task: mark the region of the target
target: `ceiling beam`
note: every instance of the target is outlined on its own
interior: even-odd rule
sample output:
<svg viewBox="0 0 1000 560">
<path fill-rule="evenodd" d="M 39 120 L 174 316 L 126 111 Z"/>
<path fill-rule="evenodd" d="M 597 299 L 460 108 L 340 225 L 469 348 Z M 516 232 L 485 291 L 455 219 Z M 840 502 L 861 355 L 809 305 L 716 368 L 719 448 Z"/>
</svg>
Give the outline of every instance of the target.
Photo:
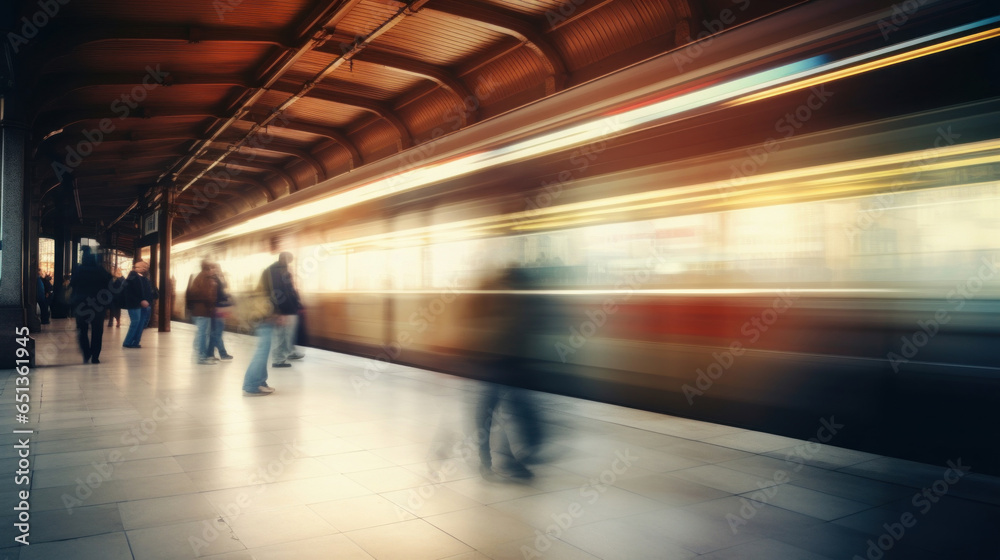
<svg viewBox="0 0 1000 560">
<path fill-rule="evenodd" d="M 224 165 L 227 167 L 240 167 L 248 169 L 269 172 L 277 175 L 288 185 L 288 192 L 294 192 L 298 189 L 297 185 L 291 175 L 281 167 L 271 165 L 256 161 L 248 161 L 243 159 L 239 160 L 227 161 Z M 217 152 L 215 153 L 205 153 L 205 159 L 199 159 L 194 162 L 197 164 L 203 164 L 207 165 L 212 163 L 223 155 Z"/>
<path fill-rule="evenodd" d="M 25 55 L 30 62 L 29 68 L 34 68 L 37 73 L 42 73 L 50 61 L 75 52 L 85 45 L 116 41 L 164 42 L 175 42 L 193 44 L 214 42 L 270 45 L 283 49 L 291 48 L 283 34 L 256 28 L 214 27 L 159 24 L 109 24 L 102 20 L 77 20 L 55 19 L 43 30 L 48 36 L 45 41 L 37 41 L 28 45 Z"/>
<path fill-rule="evenodd" d="M 258 141 L 259 133 L 249 141 L 241 146 L 237 151 L 248 150 L 254 150 L 270 152 L 292 156 L 308 164 L 313 170 L 316 176 L 317 183 L 327 178 L 326 171 L 320 162 L 308 151 L 285 145 L 271 141 Z"/>
<path fill-rule="evenodd" d="M 133 73 L 117 73 L 113 74 L 49 74 L 33 86 L 33 90 L 41 93 L 34 104 L 38 111 L 47 105 L 62 98 L 90 88 L 103 87 L 113 87 L 122 89 L 121 94 L 127 94 L 131 88 L 142 85 L 147 74 L 137 75 Z M 239 75 L 195 74 L 175 74 L 168 71 L 161 84 L 166 87 L 175 86 L 223 86 L 249 88 L 253 86 L 249 77 Z"/>
<path fill-rule="evenodd" d="M 319 86 L 307 90 L 306 97 L 339 104 L 355 107 L 371 113 L 388 122 L 396 131 L 399 138 L 397 148 L 401 150 L 412 147 L 412 136 L 400 117 L 389 107 L 377 101 L 367 98 L 338 92 Z M 278 84 L 271 90 L 291 94 L 297 94 L 302 93 L 296 88 Z"/>
<path fill-rule="evenodd" d="M 478 103 L 470 110 L 467 105 L 468 101 L 475 98 L 459 77 L 446 68 L 425 63 L 415 59 L 390 54 L 367 49 L 357 58 L 362 61 L 379 65 L 395 71 L 421 77 L 436 83 L 456 96 L 459 104 L 463 107 L 463 126 L 467 126 L 478 120 Z"/>
<path fill-rule="evenodd" d="M 324 41 L 326 25 L 334 25 L 349 13 L 359 2 L 355 0 L 328 0 L 306 15 L 298 27 L 298 40 L 294 50 L 276 58 L 260 70 L 259 77 L 260 87 L 247 90 L 236 106 L 209 137 L 204 139 L 201 144 L 193 148 L 190 153 L 165 171 L 160 177 L 159 182 L 183 173 L 188 166 L 204 153 L 208 145 L 216 139 L 253 107 L 273 85 L 303 57 Z M 276 111 L 261 123 L 256 123 L 247 136 L 252 135 L 261 124 L 266 124 L 279 115 L 281 111 Z M 221 163 L 221 159 L 210 164 L 199 176 Z M 281 104 L 282 112 L 294 99 Z M 182 191 L 188 187 L 189 183 L 179 187 Z"/>
<path fill-rule="evenodd" d="M 37 118 L 32 129 L 42 135 L 37 141 L 51 137 L 52 133 L 63 130 L 74 125 L 91 121 L 99 121 L 87 130 L 99 127 L 101 122 L 107 118 L 105 129 L 113 132 L 119 121 L 127 119 L 175 118 L 217 118 L 217 112 L 206 108 L 188 108 L 166 107 L 160 108 L 140 106 L 133 110 L 114 112 L 107 106 L 103 107 L 90 107 L 65 111 L 55 111 L 44 113 Z"/>
<path fill-rule="evenodd" d="M 351 167 L 352 169 L 363 164 L 362 158 L 354 142 L 347 137 L 344 133 L 335 128 L 311 124 L 293 120 L 283 120 L 278 124 L 273 125 L 278 128 L 285 128 L 289 130 L 307 133 L 323 137 L 340 144 L 344 149 L 348 151 L 351 157 Z M 256 112 L 246 115 L 255 120 L 261 120 L 261 112 Z"/>
<path fill-rule="evenodd" d="M 454 94 L 458 99 L 459 103 L 464 105 L 468 99 L 473 98 L 469 90 L 458 76 L 446 68 L 429 64 L 416 59 L 400 56 L 367 48 L 356 55 L 353 59 L 380 66 L 390 70 L 431 81 Z M 341 51 L 331 41 L 316 51 L 339 56 Z M 466 118 L 465 126 L 478 119 L 476 111 L 465 112 Z M 347 40 L 343 39 L 335 44 L 342 44 Z"/>
<path fill-rule="evenodd" d="M 454 17 L 471 20 L 497 32 L 512 36 L 522 42 L 538 56 L 546 67 L 550 75 L 546 82 L 546 96 L 562 90 L 568 76 L 565 64 L 561 56 L 532 22 L 524 19 L 516 12 L 482 4 L 466 2 L 458 0 L 434 0 L 426 9 L 434 11 Z"/>
</svg>

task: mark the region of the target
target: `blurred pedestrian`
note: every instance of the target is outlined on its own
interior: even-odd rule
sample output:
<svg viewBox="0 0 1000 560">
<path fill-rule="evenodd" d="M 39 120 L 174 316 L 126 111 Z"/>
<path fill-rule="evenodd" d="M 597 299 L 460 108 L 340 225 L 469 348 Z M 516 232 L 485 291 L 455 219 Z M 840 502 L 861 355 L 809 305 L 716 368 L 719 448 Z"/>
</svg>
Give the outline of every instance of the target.
<svg viewBox="0 0 1000 560">
<path fill-rule="evenodd" d="M 66 317 L 72 317 L 73 313 L 71 304 L 72 294 L 72 289 L 70 285 L 71 281 L 71 274 L 65 274 L 59 286 L 55 288 L 54 299 L 60 310 L 62 310 Z"/>
<path fill-rule="evenodd" d="M 264 287 L 270 296 L 276 315 L 281 319 L 274 322 L 274 334 L 275 339 L 272 357 L 272 367 L 282 368 L 292 366 L 287 361 L 300 359 L 304 357 L 295 347 L 295 339 L 297 332 L 298 315 L 302 307 L 298 293 L 294 285 L 292 273 L 289 266 L 293 259 L 292 252 L 281 252 L 278 260 L 267 269 L 262 279 L 265 283 Z"/>
<path fill-rule="evenodd" d="M 140 344 L 143 331 L 151 316 L 152 306 L 157 298 L 155 290 L 147 277 L 149 269 L 149 264 L 141 260 L 134 263 L 133 268 L 126 280 L 124 289 L 122 293 L 122 308 L 127 310 L 130 318 L 130 325 L 123 344 L 123 348 L 141 348 Z"/>
<path fill-rule="evenodd" d="M 111 287 L 114 297 L 109 305 L 108 316 L 108 327 L 120 327 L 120 322 L 122 306 L 122 291 L 124 280 L 120 268 L 115 268 L 113 272 L 113 279 Z"/>
<path fill-rule="evenodd" d="M 243 387 L 244 396 L 265 396 L 271 394 L 276 390 L 267 384 L 268 374 L 268 357 L 271 351 L 272 339 L 276 326 L 284 320 L 284 316 L 277 314 L 276 308 L 272 303 L 271 271 L 269 267 L 263 272 L 255 292 L 246 296 L 245 307 L 250 310 L 249 316 L 243 318 L 255 327 L 255 333 L 258 338 L 257 346 L 244 376 Z"/>
<path fill-rule="evenodd" d="M 49 314 L 49 319 L 51 319 L 53 312 L 53 295 L 54 287 L 52 281 L 52 276 L 50 272 L 42 278 L 44 287 L 44 297 L 48 306 Z"/>
<path fill-rule="evenodd" d="M 205 259 L 201 264 L 201 271 L 193 280 L 187 292 L 186 297 L 188 307 L 191 311 L 192 320 L 196 327 L 196 334 L 194 338 L 194 348 L 195 358 L 198 363 L 204 365 L 216 364 L 217 360 L 209 355 L 209 348 L 211 333 L 211 322 L 215 313 L 218 296 L 218 283 L 216 279 L 213 263 Z"/>
<path fill-rule="evenodd" d="M 486 303 L 476 311 L 480 329 L 487 331 L 488 352 L 478 360 L 481 373 L 487 382 L 479 400 L 474 419 L 479 448 L 481 474 L 488 479 L 498 474 L 521 479 L 531 478 L 534 474 L 525 466 L 535 461 L 541 442 L 540 424 L 537 409 L 530 393 L 523 388 L 530 373 L 530 363 L 524 356 L 530 344 L 532 318 L 524 294 L 515 294 L 511 291 L 526 289 L 529 280 L 524 269 L 511 268 L 504 271 L 496 283 L 490 287 L 494 294 L 481 300 Z M 491 443 L 495 435 L 499 450 L 505 457 L 505 465 L 495 468 Z"/>
<path fill-rule="evenodd" d="M 224 345 L 223 336 L 225 321 L 233 304 L 231 297 L 228 292 L 227 283 L 219 265 L 213 264 L 213 274 L 218 286 L 215 310 L 211 320 L 210 336 L 207 354 L 210 358 L 214 358 L 215 350 L 218 349 L 220 360 L 232 360 L 233 356 L 228 353 Z"/>
<path fill-rule="evenodd" d="M 71 291 L 71 301 L 78 331 L 78 342 L 82 352 L 84 363 L 100 363 L 99 356 L 102 349 L 103 323 L 107 305 L 113 297 L 110 288 L 112 281 L 112 275 L 98 264 L 96 256 L 92 254 L 89 247 L 84 247 L 81 263 L 73 273 L 70 285 Z"/>
<path fill-rule="evenodd" d="M 46 294 L 46 288 L 41 269 L 39 269 L 38 273 L 36 291 L 36 298 L 39 308 L 40 324 L 50 324 L 50 311 L 48 301 Z"/>
</svg>

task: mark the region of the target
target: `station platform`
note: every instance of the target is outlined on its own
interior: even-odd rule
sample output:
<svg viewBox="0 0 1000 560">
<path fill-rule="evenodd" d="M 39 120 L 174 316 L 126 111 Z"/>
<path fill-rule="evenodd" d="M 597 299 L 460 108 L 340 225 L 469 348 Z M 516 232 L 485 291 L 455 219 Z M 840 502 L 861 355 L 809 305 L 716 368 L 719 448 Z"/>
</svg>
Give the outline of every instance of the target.
<svg viewBox="0 0 1000 560">
<path fill-rule="evenodd" d="M 970 471 L 959 456 L 947 465 L 926 465 L 835 447 L 837 431 L 853 429 L 830 417 L 816 419 L 817 441 L 804 441 L 556 395 L 535 393 L 547 433 L 547 459 L 527 481 L 480 475 L 471 417 L 482 383 L 394 364 L 366 377 L 367 359 L 308 348 L 292 368 L 270 369 L 269 383 L 277 392 L 265 397 L 244 397 L 240 386 L 256 341 L 252 336 L 225 334 L 232 361 L 200 366 L 192 358 L 193 326 L 174 322 L 172 333 L 144 332 L 141 350 L 120 347 L 127 327 L 106 329 L 100 364 L 82 364 L 71 320 L 54 320 L 37 338 L 38 365 L 31 371 L 29 423 L 15 421 L 15 371 L 3 371 L 0 380 L 2 500 L 0 558 L 12 560 L 60 559 L 139 560 L 192 558 L 243 559 L 512 560 L 773 559 L 1000 558 L 1000 479 Z M 30 429 L 29 546 L 15 546 L 19 486 L 15 484 L 17 429 Z"/>
</svg>

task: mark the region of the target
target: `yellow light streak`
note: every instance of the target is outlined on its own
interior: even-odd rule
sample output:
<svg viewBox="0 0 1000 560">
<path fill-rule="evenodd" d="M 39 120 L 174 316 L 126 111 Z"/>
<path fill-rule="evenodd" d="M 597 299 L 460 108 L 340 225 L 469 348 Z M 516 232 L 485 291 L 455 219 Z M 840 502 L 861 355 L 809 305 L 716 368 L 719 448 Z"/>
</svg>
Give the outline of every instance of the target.
<svg viewBox="0 0 1000 560">
<path fill-rule="evenodd" d="M 731 107 L 762 100 L 834 81 L 889 66 L 985 40 L 1000 36 L 1000 28 L 995 28 L 971 35 L 936 44 L 851 67 L 823 74 L 783 86 L 775 87 L 763 92 L 752 94 L 724 103 L 724 107 Z"/>
</svg>

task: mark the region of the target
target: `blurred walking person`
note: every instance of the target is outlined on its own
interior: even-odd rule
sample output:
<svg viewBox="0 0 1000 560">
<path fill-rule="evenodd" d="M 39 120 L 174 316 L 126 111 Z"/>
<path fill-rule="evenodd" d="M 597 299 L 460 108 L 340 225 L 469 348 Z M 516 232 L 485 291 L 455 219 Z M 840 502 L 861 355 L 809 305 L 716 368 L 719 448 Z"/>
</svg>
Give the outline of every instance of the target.
<svg viewBox="0 0 1000 560">
<path fill-rule="evenodd" d="M 39 312 L 40 324 L 50 324 L 50 311 L 46 293 L 46 288 L 41 269 L 39 269 L 38 274 L 36 290 L 36 298 L 39 308 Z"/>
<path fill-rule="evenodd" d="M 113 280 L 111 288 L 115 297 L 109 305 L 108 318 L 108 327 L 120 327 L 120 323 L 122 306 L 121 292 L 124 281 L 120 268 L 115 268 L 113 274 Z"/>
<path fill-rule="evenodd" d="M 487 355 L 480 358 L 479 365 L 487 382 L 480 397 L 474 417 L 483 477 L 489 479 L 499 474 L 520 479 L 530 479 L 533 475 L 526 465 L 536 461 L 541 441 L 539 415 L 530 393 L 523 388 L 531 371 L 531 365 L 524 355 L 532 343 L 531 337 L 534 332 L 532 310 L 522 296 L 510 294 L 515 290 L 528 289 L 528 276 L 524 269 L 511 268 L 504 271 L 496 284 L 490 287 L 497 294 L 477 311 L 480 328 L 486 331 L 488 342 Z M 504 456 L 506 465 L 495 469 L 492 443 L 495 435 L 498 441 L 497 451 Z"/>
<path fill-rule="evenodd" d="M 228 286 L 218 264 L 213 264 L 212 272 L 218 287 L 215 310 L 211 319 L 210 334 L 207 352 L 208 358 L 213 358 L 217 348 L 220 360 L 232 360 L 233 356 L 228 353 L 224 345 L 223 336 L 225 325 L 225 320 L 233 303 L 227 290 Z"/>
<path fill-rule="evenodd" d="M 150 281 L 147 277 L 149 269 L 149 264 L 141 260 L 133 264 L 133 268 L 125 282 L 125 287 L 122 294 L 123 298 L 122 308 L 128 311 L 130 323 L 123 345 L 124 348 L 141 348 L 140 344 L 143 331 L 148 323 L 151 315 L 152 306 L 156 299 L 156 293 Z"/>
<path fill-rule="evenodd" d="M 267 269 L 262 279 L 265 283 L 264 287 L 270 296 L 276 314 L 281 319 L 275 321 L 274 332 L 275 341 L 272 356 L 272 367 L 282 368 L 292 366 L 287 361 L 300 359 L 305 356 L 298 352 L 295 346 L 295 340 L 297 332 L 298 314 L 302 307 L 298 293 L 294 285 L 292 273 L 289 266 L 293 259 L 292 252 L 281 252 L 278 260 Z"/>
<path fill-rule="evenodd" d="M 107 305 L 113 298 L 110 288 L 112 283 L 112 275 L 98 264 L 96 256 L 92 254 L 89 247 L 84 247 L 84 253 L 80 264 L 73 273 L 70 285 L 71 291 L 71 304 L 76 322 L 78 334 L 78 341 L 83 357 L 84 363 L 100 363 L 99 356 L 102 349 L 103 323 Z"/>
<path fill-rule="evenodd" d="M 271 352 L 272 338 L 277 327 L 284 321 L 284 316 L 276 314 L 276 308 L 272 303 L 271 272 L 269 267 L 263 272 L 255 292 L 246 296 L 243 300 L 247 315 L 241 318 L 254 326 L 255 333 L 258 338 L 257 346 L 246 371 L 243 382 L 243 390 L 244 396 L 266 396 L 272 394 L 275 390 L 267 384 L 268 374 L 268 357 Z"/>
<path fill-rule="evenodd" d="M 211 335 L 211 323 L 216 310 L 216 305 L 218 297 L 218 283 L 215 275 L 213 263 L 206 260 L 201 263 L 201 271 L 193 280 L 186 294 L 187 304 L 191 312 L 193 322 L 197 329 L 194 339 L 194 348 L 195 358 L 198 363 L 204 365 L 216 364 L 216 360 L 209 356 L 209 347 Z"/>
</svg>

